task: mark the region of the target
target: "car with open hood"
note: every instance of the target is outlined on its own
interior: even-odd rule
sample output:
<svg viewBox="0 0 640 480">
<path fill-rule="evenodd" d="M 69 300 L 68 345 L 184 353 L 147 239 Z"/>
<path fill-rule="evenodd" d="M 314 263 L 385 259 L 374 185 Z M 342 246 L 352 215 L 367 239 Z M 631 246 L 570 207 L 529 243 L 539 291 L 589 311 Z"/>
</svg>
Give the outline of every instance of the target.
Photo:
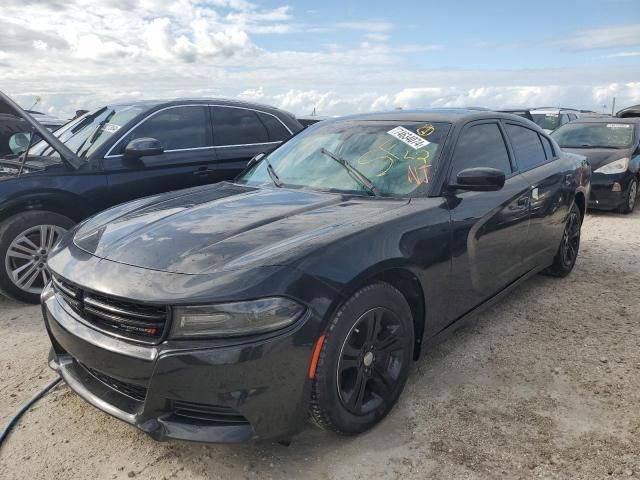
<svg viewBox="0 0 640 480">
<path fill-rule="evenodd" d="M 520 117 L 488 111 L 453 109 L 447 110 L 398 111 L 325 120 L 307 128 L 268 155 L 258 155 L 237 180 L 141 199 L 105 211 L 72 228 L 47 259 L 53 280 L 42 293 L 43 316 L 52 345 L 49 362 L 71 388 L 91 404 L 159 439 L 172 438 L 211 442 L 234 442 L 262 439 L 287 440 L 311 418 L 317 425 L 349 436 L 365 431 L 381 421 L 400 397 L 413 359 L 431 344 L 532 275 L 544 271 L 557 276 L 568 275 L 576 262 L 591 173 L 584 157 L 565 152 L 536 125 Z"/>
<path fill-rule="evenodd" d="M 0 92 L 0 116 L 10 116 L 28 127 L 28 135 L 22 134 L 21 140 L 0 158 L 0 291 L 20 300 L 37 303 L 43 287 L 49 279 L 46 260 L 52 246 L 66 230 L 79 221 L 110 206 L 144 196 L 231 179 L 244 169 L 251 158 L 261 152 L 268 152 L 303 128 L 291 114 L 265 105 L 228 100 L 204 99 L 184 99 L 168 101 L 139 101 L 105 106 L 79 117 L 52 133 L 30 114 Z"/>
<path fill-rule="evenodd" d="M 566 125 L 553 132 L 552 136 L 565 151 L 578 153 L 587 157 L 593 171 L 591 195 L 589 201 L 589 208 L 605 210 L 616 210 L 623 213 L 631 213 L 634 209 L 637 201 L 640 178 L 640 118 L 587 117 Z"/>
<path fill-rule="evenodd" d="M 14 154 L 22 154 L 29 144 L 32 128 L 28 122 L 22 118 L 9 113 L 0 113 L 0 158 Z M 66 121 L 39 112 L 27 111 L 37 122 L 53 132 L 66 123 Z"/>
</svg>

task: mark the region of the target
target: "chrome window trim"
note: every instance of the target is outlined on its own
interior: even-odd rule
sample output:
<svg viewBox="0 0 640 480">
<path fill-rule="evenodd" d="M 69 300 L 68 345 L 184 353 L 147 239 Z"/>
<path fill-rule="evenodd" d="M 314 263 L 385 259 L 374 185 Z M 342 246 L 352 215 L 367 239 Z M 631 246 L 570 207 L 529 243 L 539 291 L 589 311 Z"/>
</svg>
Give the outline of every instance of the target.
<svg viewBox="0 0 640 480">
<path fill-rule="evenodd" d="M 252 111 L 258 113 L 269 115 L 275 118 L 283 125 L 290 135 L 294 135 L 291 130 L 279 117 L 271 113 L 253 108 L 229 105 L 211 104 L 184 104 L 182 105 L 174 105 L 162 108 L 148 115 L 133 126 L 123 135 L 117 141 L 108 151 L 104 158 L 106 159 L 123 157 L 123 154 L 112 154 L 113 150 L 118 147 L 122 140 L 126 137 L 139 126 L 150 118 L 159 113 L 169 109 L 185 107 L 210 107 L 233 108 Z M 260 145 L 266 145 L 283 143 L 280 141 L 275 141 L 273 142 L 262 142 L 246 144 L 224 145 L 186 148 L 182 149 L 177 149 L 165 150 L 166 153 L 197 150 L 202 150 L 216 148 L 227 148 Z"/>
</svg>

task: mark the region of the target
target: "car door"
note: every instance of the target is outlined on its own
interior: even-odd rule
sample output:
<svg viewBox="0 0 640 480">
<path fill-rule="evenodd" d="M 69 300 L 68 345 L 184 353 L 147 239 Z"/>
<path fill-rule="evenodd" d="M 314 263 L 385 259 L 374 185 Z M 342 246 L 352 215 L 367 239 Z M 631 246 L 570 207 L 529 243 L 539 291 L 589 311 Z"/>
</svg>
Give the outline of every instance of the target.
<svg viewBox="0 0 640 480">
<path fill-rule="evenodd" d="M 251 158 L 260 153 L 269 153 L 293 134 L 275 115 L 243 107 L 217 105 L 211 107 L 213 122 L 213 129 L 214 141 L 217 158 L 217 169 L 221 178 L 232 178 L 243 170 Z"/>
<path fill-rule="evenodd" d="M 531 185 L 530 220 L 529 234 L 525 251 L 525 262 L 531 268 L 541 265 L 546 266 L 550 264 L 558 248 L 564 225 L 564 220 L 570 204 L 568 187 L 574 182 L 573 170 L 569 164 L 563 169 L 557 152 L 549 139 L 535 130 L 514 122 L 505 122 L 505 129 L 519 169 Z"/>
<path fill-rule="evenodd" d="M 153 194 L 210 183 L 219 180 L 215 174 L 216 156 L 213 144 L 211 124 L 209 111 L 207 105 L 179 105 L 164 108 L 153 112 L 122 137 L 103 161 L 104 169 L 107 173 L 110 193 L 115 203 Z M 162 144 L 164 151 L 160 155 L 146 156 L 134 160 L 128 159 L 124 156 L 126 145 L 132 140 L 146 137 L 155 138 Z"/>
<path fill-rule="evenodd" d="M 526 242 L 529 222 L 529 182 L 515 170 L 505 139 L 503 128 L 498 120 L 472 122 L 463 129 L 453 152 L 447 184 L 455 184 L 457 173 L 467 168 L 478 167 L 490 167 L 502 170 L 506 175 L 505 186 L 500 190 L 483 192 L 458 190 L 447 194 L 452 233 L 452 264 L 451 299 L 449 309 L 448 322 L 453 321 L 497 293 L 526 272 L 523 262 L 523 248 Z"/>
</svg>

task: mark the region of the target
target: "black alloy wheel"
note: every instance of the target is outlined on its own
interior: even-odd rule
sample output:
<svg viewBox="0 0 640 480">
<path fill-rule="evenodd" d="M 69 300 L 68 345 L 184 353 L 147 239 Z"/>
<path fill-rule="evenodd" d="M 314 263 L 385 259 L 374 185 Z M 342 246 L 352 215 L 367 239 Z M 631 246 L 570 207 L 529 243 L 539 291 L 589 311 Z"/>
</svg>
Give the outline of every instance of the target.
<svg viewBox="0 0 640 480">
<path fill-rule="evenodd" d="M 336 375 L 338 392 L 342 403 L 346 409 L 355 415 L 365 415 L 377 409 L 386 409 L 400 378 L 406 343 L 403 339 L 406 335 L 402 323 L 394 313 L 384 307 L 376 307 L 363 314 L 354 325 L 342 347 Z"/>
<path fill-rule="evenodd" d="M 581 212 L 575 202 L 574 202 L 565 221 L 565 225 L 562 238 L 556 255 L 553 264 L 543 272 L 549 275 L 559 277 L 567 276 L 573 269 L 577 259 L 579 251 L 582 221 L 583 220 Z"/>
<path fill-rule="evenodd" d="M 414 327 L 411 309 L 402 293 L 388 283 L 376 282 L 360 289 L 338 308 L 326 329 L 313 380 L 310 413 L 311 420 L 320 427 L 345 435 L 354 435 L 372 428 L 386 416 L 397 402 L 407 380 L 413 358 L 414 340 Z"/>
<path fill-rule="evenodd" d="M 562 241 L 560 249 L 563 265 L 570 268 L 575 262 L 579 251 L 581 227 L 581 216 L 579 211 L 572 209 L 566 222 Z"/>
</svg>

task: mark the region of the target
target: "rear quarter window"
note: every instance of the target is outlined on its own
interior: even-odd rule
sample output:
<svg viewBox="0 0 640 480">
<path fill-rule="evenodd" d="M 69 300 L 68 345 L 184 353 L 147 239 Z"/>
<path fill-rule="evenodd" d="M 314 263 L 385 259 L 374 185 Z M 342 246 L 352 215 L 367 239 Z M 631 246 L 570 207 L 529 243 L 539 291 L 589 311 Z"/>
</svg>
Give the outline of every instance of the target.
<svg viewBox="0 0 640 480">
<path fill-rule="evenodd" d="M 544 150 L 539 134 L 533 130 L 525 127 L 513 124 L 507 124 L 506 129 L 516 156 L 516 161 L 520 170 L 525 171 L 546 162 L 547 157 Z"/>
<path fill-rule="evenodd" d="M 272 115 L 267 114 L 258 112 L 258 116 L 265 126 L 267 130 L 269 141 L 273 142 L 278 141 L 283 141 L 289 138 L 291 135 L 279 119 L 278 119 Z"/>
</svg>

